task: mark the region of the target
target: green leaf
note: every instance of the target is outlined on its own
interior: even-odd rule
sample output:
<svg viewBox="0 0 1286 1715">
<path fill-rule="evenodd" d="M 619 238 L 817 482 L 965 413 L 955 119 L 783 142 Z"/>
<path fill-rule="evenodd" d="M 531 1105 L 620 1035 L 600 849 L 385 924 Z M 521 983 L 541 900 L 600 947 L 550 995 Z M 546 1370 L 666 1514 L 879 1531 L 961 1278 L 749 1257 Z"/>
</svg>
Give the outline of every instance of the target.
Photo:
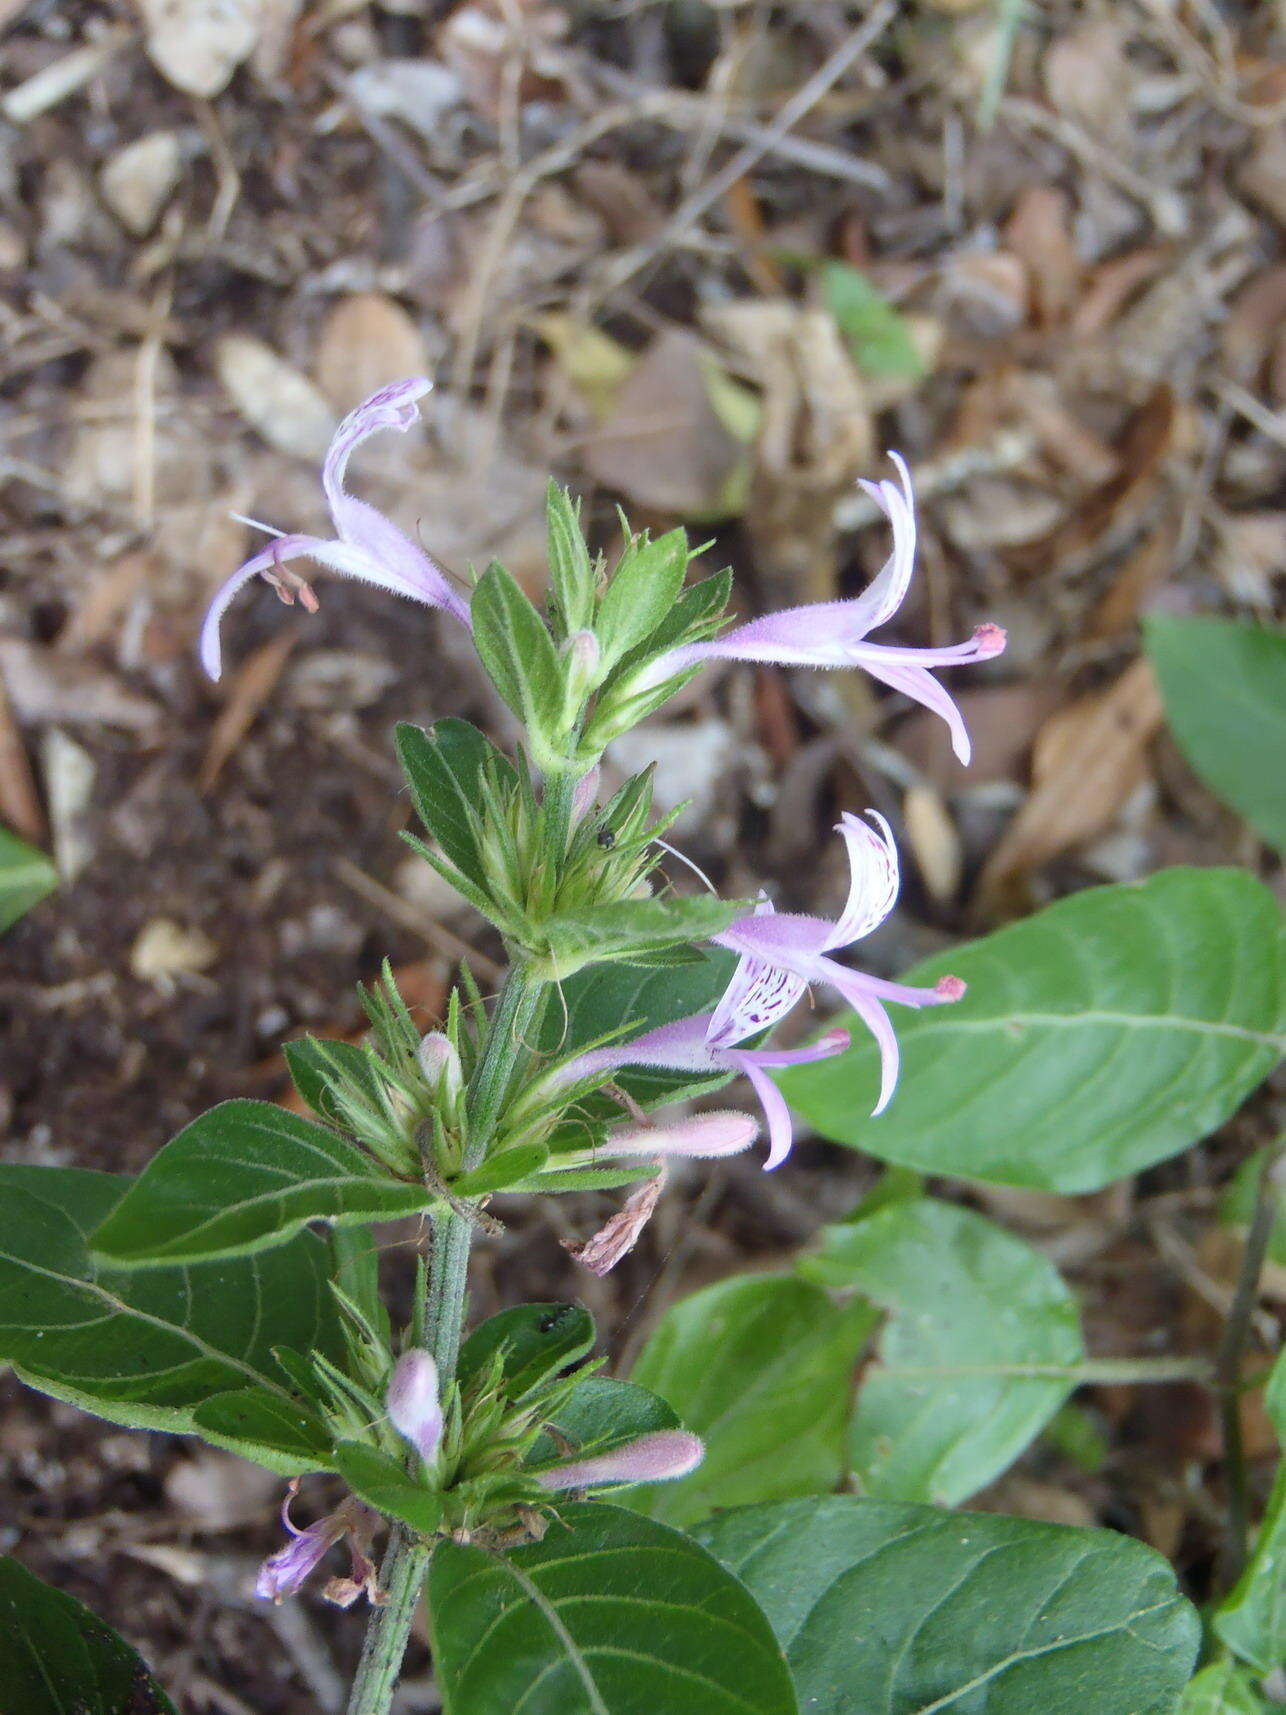
<svg viewBox="0 0 1286 1715">
<path fill-rule="evenodd" d="M 690 1538 L 618 1508 L 596 1502 L 565 1506 L 543 1540 L 501 1556 L 451 1542 L 438 1545 L 429 1570 L 428 1596 L 433 1652 L 446 1715 L 625 1715 L 796 1715 L 797 1706 L 784 1660 L 765 1620 L 742 1586 Z"/>
<path fill-rule="evenodd" d="M 858 1222 L 825 1228 L 820 1253 L 802 1259 L 800 1273 L 828 1287 L 855 1290 L 889 1313 L 879 1338 L 878 1363 L 865 1371 L 851 1427 L 851 1459 L 863 1490 L 881 1498 L 955 1505 L 989 1483 L 1015 1459 L 1060 1408 L 1076 1383 L 1071 1372 L 1084 1356 L 1075 1300 L 1051 1264 L 1027 1245 L 973 1211 L 928 1199 L 889 1205 Z"/>
<path fill-rule="evenodd" d="M 600 606 L 596 629 L 600 642 L 604 672 L 632 650 L 645 643 L 671 614 L 682 590 L 689 559 L 686 532 L 677 528 L 653 542 L 643 536 L 632 538 L 619 559 Z"/>
<path fill-rule="evenodd" d="M 1233 1662 L 1227 1660 L 1207 1666 L 1187 1685 L 1176 1711 L 1176 1715 L 1270 1715 L 1269 1706 L 1260 1698 L 1253 1682 L 1246 1673 Z"/>
<path fill-rule="evenodd" d="M 316 1467 L 315 1463 L 263 1455 L 222 1432 L 199 1429 L 195 1414 L 212 1396 L 249 1387 L 265 1394 L 285 1412 L 299 1405 L 275 1349 L 314 1350 L 342 1366 L 346 1347 L 330 1284 L 330 1246 L 310 1233 L 253 1259 L 119 1274 L 96 1266 L 87 1249 L 87 1238 L 120 1200 L 131 1181 L 120 1176 L 69 1169 L 0 1165 L 0 1362 L 9 1362 L 23 1382 L 125 1426 L 202 1435 L 289 1476 Z"/>
<path fill-rule="evenodd" d="M 1286 1666 L 1286 1460 L 1279 1467 L 1253 1553 L 1240 1579 L 1216 1612 L 1214 1629 L 1225 1645 L 1264 1676 Z M 1280 1445 L 1286 1449 L 1286 1351 L 1277 1358 L 1265 1395 L 1265 1404 Z"/>
<path fill-rule="evenodd" d="M 606 1033 L 623 1028 L 626 1040 L 681 1019 L 714 1009 L 726 988 L 737 961 L 733 954 L 714 949 L 702 952 L 696 960 L 678 968 L 658 969 L 622 962 L 589 965 L 561 985 L 562 1004 L 546 1007 L 538 1046 L 544 1054 L 573 1054 L 598 1042 Z M 713 1089 L 728 1081 L 726 1077 L 694 1079 L 693 1075 L 631 1067 L 614 1078 L 638 1100 L 649 1105 L 676 1099 L 685 1091 Z"/>
<path fill-rule="evenodd" d="M 707 1516 L 714 1508 L 833 1489 L 842 1475 L 844 1436 L 857 1357 L 876 1322 L 875 1312 L 859 1302 L 838 1308 L 818 1286 L 785 1276 L 743 1276 L 707 1287 L 668 1310 L 636 1362 L 631 1379 L 662 1397 L 706 1444 L 705 1459 L 693 1474 L 678 1481 L 629 1490 L 627 1505 L 680 1526 Z"/>
<path fill-rule="evenodd" d="M 283 1460 L 302 1470 L 324 1469 L 333 1463 L 333 1438 L 323 1422 L 299 1400 L 287 1401 L 254 1388 L 223 1392 L 197 1406 L 192 1418 L 198 1432 L 225 1445 L 235 1444 L 240 1451 L 251 1446 L 260 1450 L 261 1462 L 276 1464 Z"/>
<path fill-rule="evenodd" d="M 343 1117 L 330 1092 L 336 1068 L 365 1091 L 377 1113 L 383 1109 L 383 1089 L 369 1055 L 358 1045 L 344 1041 L 306 1036 L 283 1044 L 283 1055 L 296 1091 L 318 1117 L 332 1124 L 341 1124 Z"/>
<path fill-rule="evenodd" d="M 680 1419 L 670 1406 L 657 1395 L 636 1384 L 595 1375 L 582 1380 L 551 1418 L 554 1428 L 575 1447 L 578 1457 L 596 1456 L 628 1444 L 643 1435 L 680 1427 Z M 542 1434 L 533 1447 L 526 1463 L 535 1467 L 561 1462 L 567 1456 L 551 1437 Z"/>
<path fill-rule="evenodd" d="M 1200 1626 L 1192 1606 L 1177 1594 L 1172 1568 L 1151 1549 L 1114 1533 L 830 1495 L 738 1510 L 708 1522 L 695 1535 L 743 1580 L 764 1609 L 793 1669 L 801 1709 L 812 1715 L 1146 1715 L 1170 1715 L 1196 1655 Z"/>
<path fill-rule="evenodd" d="M 548 1377 L 561 1371 L 589 1353 L 595 1341 L 594 1320 L 582 1305 L 571 1303 L 536 1303 L 504 1310 L 479 1325 L 463 1343 L 456 1372 L 462 1386 L 483 1370 L 497 1351 L 504 1351 L 503 1371 L 509 1396 L 516 1401 L 524 1398 Z"/>
<path fill-rule="evenodd" d="M 1280 761 L 1286 754 L 1286 633 L 1223 619 L 1152 615 L 1145 623 L 1146 647 L 1159 679 L 1171 730 L 1194 770 L 1219 797 L 1241 814 L 1264 839 L 1286 853 L 1286 772 Z"/>
<path fill-rule="evenodd" d="M 13 1558 L 0 1558 L 0 1707 L 6 1715 L 176 1715 L 172 1704 L 133 1647 L 81 1602 L 43 1583 Z"/>
<path fill-rule="evenodd" d="M 512 764 L 472 724 L 455 718 L 444 718 L 427 730 L 403 722 L 396 729 L 396 749 L 418 816 L 451 864 L 484 895 L 488 892 L 487 872 L 481 847 L 484 836 L 483 808 L 498 788 L 505 797 L 517 786 Z"/>
<path fill-rule="evenodd" d="M 338 1445 L 335 1456 L 336 1468 L 355 1494 L 381 1514 L 394 1517 L 423 1535 L 430 1536 L 440 1527 L 444 1503 L 441 1493 L 414 1479 L 395 1458 L 363 1443 L 346 1440 Z"/>
<path fill-rule="evenodd" d="M 8 928 L 50 893 L 57 884 L 57 873 L 53 864 L 44 854 L 20 841 L 5 829 L 0 828 L 0 934 Z"/>
<path fill-rule="evenodd" d="M 546 750 L 556 750 L 562 735 L 563 671 L 552 639 L 544 621 L 512 576 L 494 562 L 477 582 L 472 599 L 473 638 L 482 664 L 502 698 L 526 726 L 538 767 L 547 766 Z"/>
<path fill-rule="evenodd" d="M 555 600 L 566 636 L 588 627 L 593 617 L 595 594 L 595 577 L 580 519 L 580 503 L 573 501 L 568 491 L 552 481 L 548 485 L 546 500 L 548 567 Z"/>
<path fill-rule="evenodd" d="M 921 1171 L 1071 1193 L 1094 1190 L 1175 1154 L 1219 1126 L 1275 1065 L 1286 1043 L 1281 913 L 1271 893 L 1243 871 L 1177 869 L 1138 883 L 1087 890 L 1052 905 L 1033 917 L 918 966 L 909 980 L 928 984 L 950 971 L 967 980 L 970 990 L 960 1003 L 913 1012 L 892 1008 L 902 1048 L 902 1077 L 891 1107 L 877 1119 L 868 1118 L 878 1089 L 877 1053 L 857 1023 L 854 1049 L 833 1059 L 785 1072 L 779 1082 L 789 1102 L 826 1137 Z"/>
<path fill-rule="evenodd" d="M 552 916 L 539 925 L 542 955 L 548 960 L 555 977 L 564 979 L 592 963 L 634 958 L 689 941 L 702 940 L 720 932 L 747 909 L 746 902 L 728 901 L 705 895 L 693 897 L 665 896 L 642 900 L 625 900 Z"/>
<path fill-rule="evenodd" d="M 865 276 L 845 263 L 829 261 L 820 269 L 823 299 L 846 340 L 859 368 L 872 379 L 919 379 L 924 373 L 925 365 L 913 340 L 906 320 Z"/>
<path fill-rule="evenodd" d="M 452 1181 L 452 1193 L 459 1197 L 475 1197 L 503 1191 L 539 1172 L 549 1159 L 549 1148 L 542 1143 L 520 1145 L 501 1150 L 487 1158 L 480 1166 Z"/>
<path fill-rule="evenodd" d="M 157 1154 L 94 1237 L 95 1252 L 112 1267 L 145 1267 L 239 1255 L 285 1242 L 311 1220 L 345 1222 L 392 1219 L 424 1210 L 432 1200 L 425 1187 L 394 1180 L 360 1149 L 335 1133 L 269 1103 L 234 1098 L 200 1116 Z"/>
</svg>

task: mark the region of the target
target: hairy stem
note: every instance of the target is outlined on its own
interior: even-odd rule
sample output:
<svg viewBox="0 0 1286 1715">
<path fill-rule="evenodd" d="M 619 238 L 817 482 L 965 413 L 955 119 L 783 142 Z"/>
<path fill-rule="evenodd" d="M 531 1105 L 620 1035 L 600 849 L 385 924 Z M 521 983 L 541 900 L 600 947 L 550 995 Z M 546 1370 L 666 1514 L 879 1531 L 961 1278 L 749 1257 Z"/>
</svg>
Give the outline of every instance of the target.
<svg viewBox="0 0 1286 1715">
<path fill-rule="evenodd" d="M 388 1598 L 385 1604 L 372 1612 L 348 1706 L 348 1715 L 388 1715 L 433 1546 L 397 1524 L 393 1524 L 379 1577 Z M 493 1014 L 468 1093 L 469 1133 L 463 1158 L 467 1167 L 481 1162 L 493 1135 L 524 1039 L 539 1007 L 542 986 L 517 965 L 509 973 Z M 449 1210 L 434 1216 L 425 1320 L 426 1337 L 443 1379 L 455 1375 L 467 1299 L 467 1272 L 473 1225 L 468 1213 Z"/>
<path fill-rule="evenodd" d="M 433 1546 L 395 1523 L 379 1574 L 388 1601 L 372 1613 L 348 1706 L 348 1715 L 388 1715 Z M 466 1170 L 481 1164 L 492 1141 L 519 1061 L 538 1022 L 546 986 L 521 962 L 511 967 L 497 1002 L 466 1094 L 467 1132 L 463 1159 Z M 467 1300 L 468 1264 L 473 1228 L 468 1210 L 448 1210 L 433 1217 L 432 1246 L 424 1321 L 426 1335 L 443 1381 L 455 1375 Z M 574 780 L 561 778 L 546 782 L 544 812 L 544 857 L 553 874 L 559 871 L 566 852 Z"/>
<path fill-rule="evenodd" d="M 1223 1449 L 1228 1491 L 1227 1533 L 1220 1569 L 1222 1585 L 1231 1588 L 1245 1566 L 1249 1524 L 1247 1479 L 1240 1407 L 1241 1373 L 1260 1277 L 1270 1241 L 1276 1210 L 1276 1197 L 1272 1171 L 1281 1152 L 1280 1145 L 1265 1152 L 1258 1178 L 1255 1206 L 1246 1238 L 1233 1300 L 1216 1359 L 1216 1384 L 1219 1388 Z"/>
</svg>

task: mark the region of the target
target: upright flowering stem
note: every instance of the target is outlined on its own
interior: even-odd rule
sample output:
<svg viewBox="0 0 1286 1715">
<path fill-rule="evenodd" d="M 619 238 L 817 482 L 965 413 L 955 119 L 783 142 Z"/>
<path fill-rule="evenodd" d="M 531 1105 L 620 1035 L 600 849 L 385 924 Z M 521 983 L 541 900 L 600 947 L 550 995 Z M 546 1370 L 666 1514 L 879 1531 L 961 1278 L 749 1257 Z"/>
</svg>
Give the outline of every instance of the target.
<svg viewBox="0 0 1286 1715">
<path fill-rule="evenodd" d="M 432 1549 L 399 1525 L 393 1525 L 379 1578 L 388 1598 L 383 1606 L 373 1609 L 348 1706 L 348 1715 L 388 1715 Z M 464 1156 L 466 1169 L 482 1161 L 498 1123 L 519 1056 L 530 1039 L 544 1000 L 546 987 L 523 963 L 512 965 L 495 1007 L 467 1095 L 468 1134 Z M 433 1217 L 428 1297 L 425 1309 L 426 1340 L 444 1383 L 455 1374 L 467 1298 L 467 1273 L 473 1226 L 468 1214 L 451 1210 Z M 565 855 L 574 780 L 557 777 L 546 783 L 546 859 L 556 872 Z"/>
</svg>

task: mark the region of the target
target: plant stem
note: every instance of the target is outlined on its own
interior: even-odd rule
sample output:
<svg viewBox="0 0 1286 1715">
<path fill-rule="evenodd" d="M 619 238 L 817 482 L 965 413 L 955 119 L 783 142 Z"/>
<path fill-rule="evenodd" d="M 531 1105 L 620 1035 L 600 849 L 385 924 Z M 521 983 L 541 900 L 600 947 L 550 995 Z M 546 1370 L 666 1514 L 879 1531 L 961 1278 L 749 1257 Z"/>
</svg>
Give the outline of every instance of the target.
<svg viewBox="0 0 1286 1715">
<path fill-rule="evenodd" d="M 388 1715 L 432 1551 L 432 1544 L 394 1523 L 379 1575 L 388 1601 L 372 1612 L 348 1706 L 348 1715 Z M 469 1131 L 463 1160 L 466 1167 L 477 1165 L 484 1157 L 499 1118 L 517 1060 L 542 998 L 543 986 L 521 965 L 511 968 L 494 1011 L 467 1096 Z M 468 1214 L 449 1210 L 432 1217 L 432 1242 L 425 1321 L 426 1335 L 442 1378 L 452 1378 L 456 1369 L 467 1298 L 468 1262 L 474 1224 Z"/>
<path fill-rule="evenodd" d="M 1246 1560 L 1249 1520 L 1247 1481 L 1240 1401 L 1241 1371 L 1260 1279 L 1276 1215 L 1276 1197 L 1272 1171 L 1281 1152 L 1279 1145 L 1266 1151 L 1261 1164 L 1252 1219 L 1246 1237 L 1234 1296 L 1216 1359 L 1216 1384 L 1219 1390 L 1223 1449 L 1228 1489 L 1227 1533 L 1220 1568 L 1222 1586 L 1229 1589 L 1238 1579 Z"/>
</svg>

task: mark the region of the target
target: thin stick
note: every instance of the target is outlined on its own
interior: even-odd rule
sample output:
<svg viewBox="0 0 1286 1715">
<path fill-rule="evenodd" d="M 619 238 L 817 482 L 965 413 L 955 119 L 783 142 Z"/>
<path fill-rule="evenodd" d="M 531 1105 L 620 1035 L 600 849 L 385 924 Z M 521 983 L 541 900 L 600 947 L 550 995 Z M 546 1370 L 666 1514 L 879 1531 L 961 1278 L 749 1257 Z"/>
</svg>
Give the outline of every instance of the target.
<svg viewBox="0 0 1286 1715">
<path fill-rule="evenodd" d="M 1254 1209 L 1245 1244 L 1233 1298 L 1216 1359 L 1215 1374 L 1219 1390 L 1224 1459 L 1228 1485 L 1227 1535 L 1221 1562 L 1221 1578 L 1225 1589 L 1235 1583 L 1246 1561 L 1249 1524 L 1247 1479 L 1240 1407 L 1241 1373 L 1262 1271 L 1276 1215 L 1276 1189 L 1271 1172 L 1284 1147 L 1280 1143 L 1265 1152 L 1258 1178 Z"/>
</svg>

